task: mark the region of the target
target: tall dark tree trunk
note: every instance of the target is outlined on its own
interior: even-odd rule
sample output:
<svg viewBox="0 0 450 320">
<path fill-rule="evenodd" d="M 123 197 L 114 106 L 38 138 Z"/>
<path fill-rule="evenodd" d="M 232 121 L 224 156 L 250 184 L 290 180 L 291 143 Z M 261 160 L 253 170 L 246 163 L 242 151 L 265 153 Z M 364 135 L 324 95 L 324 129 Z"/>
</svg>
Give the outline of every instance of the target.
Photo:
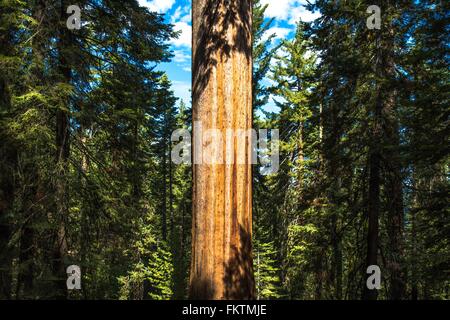
<svg viewBox="0 0 450 320">
<path fill-rule="evenodd" d="M 414 204 L 411 210 L 411 252 L 411 294 L 411 300 L 418 300 L 419 291 L 418 288 L 418 260 L 417 256 L 418 252 L 417 248 L 418 244 L 417 237 L 417 198 L 416 200 L 417 194 L 414 197 Z M 417 189 L 417 181 L 415 181 L 415 185 Z"/>
<path fill-rule="evenodd" d="M 179 228 L 173 230 L 174 237 L 172 235 L 173 241 L 174 271 L 174 299 L 179 300 L 185 298 L 186 284 L 186 272 L 185 257 L 187 253 L 185 250 L 185 233 L 186 225 L 185 227 L 186 204 L 184 201 L 179 208 L 181 212 L 181 217 L 180 221 L 176 221 L 179 226 Z M 178 230 L 175 234 L 174 230 Z"/>
<path fill-rule="evenodd" d="M 165 143 L 163 147 L 162 169 L 162 186 L 161 205 L 162 211 L 161 209 L 162 217 L 162 234 L 163 240 L 167 240 L 167 168 L 167 151 Z"/>
<path fill-rule="evenodd" d="M 7 299 L 11 297 L 12 266 L 12 249 L 9 244 L 12 233 L 12 226 L 6 215 L 11 208 L 14 201 L 14 186 L 12 173 L 15 166 L 16 158 L 16 152 L 12 146 L 8 146 L 8 143 L 5 138 L 7 135 L 3 128 L 0 128 L 0 162 L 0 192 L 0 299 Z M 11 108 L 11 99 L 9 91 L 8 81 L 2 72 L 0 75 L 0 110 L 1 114 L 7 114 Z M 2 32 L 0 35 L 0 54 L 7 55 L 11 48 L 10 32 Z"/>
<path fill-rule="evenodd" d="M 86 153 L 88 140 L 88 135 L 84 125 L 80 125 L 80 144 L 81 142 L 83 152 L 80 161 L 80 185 L 82 189 L 82 194 L 88 198 L 89 200 L 82 204 L 80 220 L 80 240 L 79 244 L 80 258 L 80 266 L 82 270 L 82 274 L 89 274 L 90 271 L 87 263 L 88 259 L 90 239 L 89 216 L 92 206 L 92 202 L 90 196 L 90 185 L 88 179 L 89 159 Z M 85 285 L 82 286 L 84 300 L 88 298 L 87 291 Z"/>
<path fill-rule="evenodd" d="M 327 143 L 324 149 L 325 153 L 324 156 L 328 169 L 326 173 L 327 175 L 332 181 L 330 188 L 327 195 L 331 204 L 332 211 L 330 227 L 331 233 L 331 240 L 333 251 L 333 262 L 331 274 L 335 291 L 335 299 L 342 299 L 342 258 L 341 237 L 339 234 L 338 226 L 340 221 L 339 212 L 339 203 L 338 194 L 342 187 L 342 172 L 338 171 L 337 160 L 336 160 L 338 153 L 337 149 L 339 145 L 341 133 L 339 129 L 339 108 L 336 103 L 332 102 L 330 108 L 329 117 L 330 115 L 330 121 L 331 135 L 324 140 Z M 320 141 L 323 140 L 324 115 L 323 114 L 322 105 L 320 105 L 319 134 Z M 326 167 L 321 156 L 321 167 L 322 169 Z M 354 78 L 351 83 L 354 83 Z"/>
<path fill-rule="evenodd" d="M 7 212 L 11 209 L 14 198 L 14 187 L 8 176 L 4 177 L 0 173 L 0 181 L 1 185 L 0 196 L 0 299 L 8 299 L 11 297 L 12 267 L 13 251 L 9 243 L 12 233 L 12 226 L 7 217 Z M 4 152 L 3 146 L 1 153 Z M 4 159 L 3 154 L 1 159 Z"/>
<path fill-rule="evenodd" d="M 381 89 L 379 86 L 376 99 L 375 106 L 372 133 L 372 143 L 370 147 L 369 162 L 369 178 L 368 201 L 368 223 L 367 246 L 366 265 L 363 271 L 365 276 L 363 295 L 363 299 L 373 300 L 377 300 L 377 290 L 368 288 L 366 282 L 369 275 L 366 274 L 367 267 L 373 265 L 378 265 L 378 248 L 379 226 L 380 201 L 381 163 L 381 153 L 382 119 L 381 119 L 383 104 Z"/>
<path fill-rule="evenodd" d="M 399 150 L 398 125 L 393 124 L 392 128 L 394 132 L 393 144 L 390 146 L 394 152 L 390 152 L 386 155 L 387 165 L 387 182 L 388 212 L 388 233 L 390 248 L 390 252 L 388 256 L 388 266 L 390 270 L 390 299 L 397 300 L 405 298 L 406 292 L 406 274 L 404 258 L 404 215 L 403 192 L 402 178 L 399 161 L 394 153 Z"/>
<path fill-rule="evenodd" d="M 34 233 L 32 228 L 26 224 L 22 228 L 20 236 L 19 261 L 18 259 L 20 269 L 18 273 L 17 281 L 16 298 L 21 299 L 33 299 L 33 288 L 34 268 L 33 253 Z"/>
<path fill-rule="evenodd" d="M 403 197 L 401 171 L 401 165 L 398 157 L 399 143 L 399 131 L 396 112 L 395 68 L 394 61 L 394 31 L 392 26 L 387 26 L 385 30 L 377 36 L 377 49 L 375 68 L 375 73 L 378 79 L 377 86 L 377 95 L 375 105 L 369 165 L 370 174 L 369 181 L 369 228 L 368 233 L 367 266 L 377 264 L 378 239 L 378 229 L 380 210 L 381 165 L 385 172 L 383 183 L 385 188 L 388 208 L 388 235 L 389 239 L 388 266 L 390 270 L 390 299 L 399 299 L 404 296 L 405 287 L 404 274 L 402 267 L 403 246 L 402 242 L 403 232 Z M 376 299 L 377 295 L 376 290 L 368 290 L 365 285 L 364 297 L 368 299 Z"/>
<path fill-rule="evenodd" d="M 323 259 L 322 257 L 323 251 L 319 253 L 319 255 L 315 258 L 314 267 L 314 274 L 315 278 L 314 291 L 314 299 L 317 300 L 321 300 L 323 296 L 323 284 L 325 271 L 323 269 Z"/>
<path fill-rule="evenodd" d="M 34 294 L 33 290 L 35 273 L 35 258 L 36 246 L 38 242 L 35 232 L 32 226 L 33 222 L 33 218 L 39 214 L 40 207 L 45 196 L 42 184 L 38 176 L 35 172 L 30 173 L 34 178 L 36 184 L 24 198 L 28 200 L 22 208 L 24 222 L 20 229 L 20 236 L 18 262 L 19 268 L 17 277 L 16 292 L 16 299 L 30 299 L 34 298 Z"/>
<path fill-rule="evenodd" d="M 251 247 L 252 219 L 252 187 L 251 154 L 249 150 L 252 142 L 250 136 L 240 142 L 238 137 L 225 137 L 226 130 L 250 129 L 252 124 L 252 93 L 251 0 L 194 0 L 192 5 L 193 13 L 193 120 L 201 123 L 203 130 L 214 128 L 219 130 L 224 137 L 223 141 L 211 140 L 202 142 L 198 147 L 194 141 L 192 255 L 190 281 L 190 297 L 196 299 L 253 299 L 255 295 Z M 226 159 L 227 142 L 232 147 L 234 163 L 219 164 L 195 163 L 212 156 L 205 148 L 221 150 Z M 237 154 L 244 155 L 244 163 L 237 163 Z M 201 134 L 194 125 L 194 137 Z"/>
<path fill-rule="evenodd" d="M 69 117 L 70 101 L 67 97 L 65 105 L 59 106 L 56 112 L 56 169 L 57 171 L 55 197 L 56 205 L 56 215 L 52 218 L 56 224 L 57 228 L 54 235 L 53 258 L 53 272 L 56 279 L 56 284 L 57 290 L 55 293 L 55 298 L 62 298 L 66 297 L 66 275 L 65 266 L 67 257 L 68 249 L 66 234 L 66 222 L 68 214 L 68 192 L 66 184 L 66 175 L 69 153 Z M 70 50 L 70 46 L 72 39 L 72 35 L 65 25 L 61 24 L 59 28 L 58 50 L 59 58 L 59 64 L 58 69 L 61 82 L 67 84 L 71 83 L 72 74 L 70 66 L 70 61 L 66 58 Z M 68 5 L 65 1 L 61 1 L 60 14 L 62 22 L 66 19 L 66 9 Z"/>
<path fill-rule="evenodd" d="M 333 247 L 333 252 L 334 274 L 334 279 L 335 283 L 334 284 L 336 289 L 335 292 L 335 297 L 338 301 L 342 299 L 342 266 L 342 253 L 340 236 L 338 233 L 338 215 L 333 213 L 332 218 L 332 229 L 333 235 L 332 239 Z"/>
<path fill-rule="evenodd" d="M 173 168 L 171 159 L 169 158 L 168 164 L 169 168 L 169 206 L 170 226 L 170 231 L 172 235 L 174 232 L 174 218 L 173 197 Z M 168 141 L 169 149 L 170 150 L 172 150 L 172 144 L 169 137 L 169 143 Z"/>
<path fill-rule="evenodd" d="M 404 298 L 406 294 L 406 274 L 404 258 L 404 211 L 403 188 L 403 180 L 401 171 L 399 125 L 397 111 L 397 90 L 395 90 L 395 70 L 393 37 L 394 37 L 392 28 L 388 34 L 387 47 L 383 62 L 386 74 L 387 81 L 385 91 L 387 91 L 383 110 L 384 127 L 386 143 L 384 155 L 384 167 L 386 174 L 386 190 L 388 213 L 388 234 L 390 247 L 390 251 L 388 255 L 388 266 L 390 270 L 390 299 L 395 300 Z"/>
</svg>

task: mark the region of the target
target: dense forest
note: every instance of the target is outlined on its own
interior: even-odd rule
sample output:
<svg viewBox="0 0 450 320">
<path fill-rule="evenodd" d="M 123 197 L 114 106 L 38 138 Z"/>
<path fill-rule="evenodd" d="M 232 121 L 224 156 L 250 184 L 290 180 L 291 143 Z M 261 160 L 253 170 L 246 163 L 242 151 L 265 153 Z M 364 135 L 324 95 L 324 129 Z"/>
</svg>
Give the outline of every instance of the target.
<svg viewBox="0 0 450 320">
<path fill-rule="evenodd" d="M 320 17 L 310 23 L 298 21 L 294 38 L 279 41 L 273 36 L 265 36 L 275 22 L 264 14 L 268 7 L 257 0 L 193 0 L 193 101 L 184 101 L 175 96 L 169 77 L 157 66 L 174 58 L 168 42 L 180 35 L 163 15 L 140 6 L 137 0 L 77 0 L 82 13 L 80 29 L 69 30 L 67 8 L 74 3 L 67 0 L 0 0 L 0 299 L 176 299 L 197 298 L 319 299 L 450 299 L 449 121 L 450 75 L 450 2 L 401 0 L 345 1 L 315 0 L 305 6 L 310 10 L 320 12 Z M 268 175 L 261 174 L 261 164 L 231 172 L 219 168 L 206 173 L 216 180 L 204 180 L 206 167 L 171 162 L 172 133 L 178 129 L 192 130 L 193 120 L 215 121 L 233 114 L 251 127 L 280 130 L 280 170 Z M 226 222 L 218 206 L 231 202 L 242 205 L 242 230 L 233 229 L 231 239 L 223 239 L 227 231 L 214 222 Z M 66 267 L 77 264 L 81 269 L 81 290 L 66 290 Z M 226 249 L 239 247 L 235 261 L 238 276 L 228 275 L 220 248 Z M 208 94 L 216 84 L 224 96 L 234 91 L 232 104 L 226 98 L 213 117 L 206 110 L 218 100 Z M 381 290 L 367 290 L 367 269 L 370 265 L 381 267 Z M 381 7 L 381 29 L 369 29 L 366 24 L 371 4 Z M 233 184 L 231 199 L 210 181 Z M 212 288 L 210 278 L 224 274 L 221 288 Z M 268 111 L 264 106 L 273 98 L 279 111 Z M 202 223 L 204 216 L 211 217 L 212 225 Z M 223 36 L 233 31 L 234 37 Z"/>
</svg>

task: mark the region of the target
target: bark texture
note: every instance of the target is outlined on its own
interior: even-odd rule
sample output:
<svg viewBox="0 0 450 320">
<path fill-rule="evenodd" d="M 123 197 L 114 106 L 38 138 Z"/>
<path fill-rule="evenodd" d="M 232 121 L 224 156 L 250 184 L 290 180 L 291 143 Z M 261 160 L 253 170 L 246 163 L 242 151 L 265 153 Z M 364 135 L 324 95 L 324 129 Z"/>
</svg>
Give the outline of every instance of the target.
<svg viewBox="0 0 450 320">
<path fill-rule="evenodd" d="M 204 139 L 197 148 L 194 142 L 192 254 L 190 282 L 190 299 L 254 299 L 254 282 L 251 250 L 252 202 L 252 192 L 251 155 L 250 151 L 251 137 L 226 136 L 226 130 L 250 129 L 252 124 L 252 91 L 251 24 L 251 0 L 193 0 L 193 120 L 201 124 L 203 133 L 209 129 L 218 129 L 223 135 L 223 139 Z M 207 158 L 213 155 L 218 159 L 233 159 L 233 163 L 210 164 Z M 194 138 L 200 136 L 200 130 L 194 126 Z M 237 161 L 242 155 L 245 161 Z"/>
</svg>

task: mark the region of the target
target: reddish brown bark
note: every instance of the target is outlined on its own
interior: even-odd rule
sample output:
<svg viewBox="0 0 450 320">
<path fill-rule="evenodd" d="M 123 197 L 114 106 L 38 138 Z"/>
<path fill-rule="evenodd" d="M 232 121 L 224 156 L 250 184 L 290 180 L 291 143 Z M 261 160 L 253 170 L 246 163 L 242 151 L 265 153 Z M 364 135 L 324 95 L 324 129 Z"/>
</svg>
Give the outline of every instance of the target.
<svg viewBox="0 0 450 320">
<path fill-rule="evenodd" d="M 194 299 L 254 299 L 254 285 L 251 246 L 251 208 L 252 200 L 250 152 L 251 138 L 240 140 L 236 136 L 220 141 L 205 141 L 197 148 L 194 143 L 193 156 L 204 150 L 216 150 L 226 158 L 227 143 L 232 147 L 234 164 L 193 164 L 193 206 L 192 253 L 190 283 L 190 297 Z M 251 91 L 252 71 L 251 46 L 251 1 L 247 0 L 193 0 L 193 121 L 200 121 L 203 131 L 212 128 L 219 129 L 223 134 L 228 129 L 250 129 L 252 122 L 252 95 Z M 237 153 L 242 151 L 245 155 L 245 163 L 237 165 Z M 194 135 L 199 134 L 194 127 Z"/>
</svg>

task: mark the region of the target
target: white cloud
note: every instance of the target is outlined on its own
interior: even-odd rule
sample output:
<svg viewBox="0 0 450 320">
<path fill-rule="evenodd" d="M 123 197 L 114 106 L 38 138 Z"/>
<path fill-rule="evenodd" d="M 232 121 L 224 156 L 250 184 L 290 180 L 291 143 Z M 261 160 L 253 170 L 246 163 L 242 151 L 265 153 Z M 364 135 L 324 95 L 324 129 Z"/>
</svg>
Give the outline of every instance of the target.
<svg viewBox="0 0 450 320">
<path fill-rule="evenodd" d="M 175 96 L 183 100 L 186 104 L 190 104 L 191 100 L 191 94 L 190 90 L 191 88 L 191 84 L 190 82 L 180 81 L 173 81 L 172 83 L 172 87 Z"/>
<path fill-rule="evenodd" d="M 272 17 L 278 20 L 284 20 L 293 25 L 300 20 L 307 22 L 307 21 L 311 21 L 320 16 L 320 13 L 312 13 L 306 10 L 304 6 L 307 2 L 306 0 L 275 0 L 277 1 L 269 0 L 261 0 L 261 4 L 265 5 L 267 4 L 268 6 L 265 13 L 268 17 L 272 18 Z"/>
<path fill-rule="evenodd" d="M 187 13 L 187 14 L 182 17 L 181 17 L 180 21 L 183 22 L 185 22 L 191 24 L 192 16 L 192 10 L 190 9 Z"/>
<path fill-rule="evenodd" d="M 191 58 L 190 54 L 187 53 L 182 50 L 174 50 L 174 56 L 173 60 L 176 62 L 180 63 L 185 62 L 191 59 Z"/>
<path fill-rule="evenodd" d="M 186 66 L 182 68 L 184 69 L 183 70 L 187 72 L 192 72 L 191 67 L 190 66 Z"/>
<path fill-rule="evenodd" d="M 267 10 L 266 8 L 265 14 L 269 17 L 273 17 L 277 19 L 284 20 L 288 19 L 289 11 L 297 2 L 297 0 L 278 0 L 274 2 L 273 0 L 262 0 L 261 3 L 263 5 L 268 5 Z"/>
<path fill-rule="evenodd" d="M 174 46 L 179 46 L 177 47 L 184 46 L 189 48 L 191 47 L 192 29 L 192 28 L 188 23 L 181 21 L 174 23 L 174 30 L 177 31 L 181 31 L 181 33 L 177 39 L 172 39 L 171 42 Z"/>
<path fill-rule="evenodd" d="M 262 40 L 264 40 L 266 39 L 273 34 L 275 34 L 275 39 L 281 39 L 286 38 L 286 37 L 289 33 L 293 31 L 292 29 L 279 27 L 272 27 L 265 31 L 265 32 L 263 36 L 262 35 Z"/>
<path fill-rule="evenodd" d="M 178 6 L 173 13 L 172 15 L 171 13 L 171 23 L 180 22 L 184 22 L 190 24 L 191 24 L 191 9 L 189 5 L 183 7 L 182 6 Z"/>
<path fill-rule="evenodd" d="M 297 7 L 292 9 L 290 15 L 289 24 L 293 25 L 300 21 L 300 20 L 304 22 L 310 22 L 321 16 L 322 15 L 318 12 L 312 12 L 307 10 L 303 7 Z"/>
<path fill-rule="evenodd" d="M 175 1 L 176 0 L 138 0 L 140 6 L 147 7 L 151 11 L 155 11 L 159 13 L 164 13 L 168 10 L 174 5 Z"/>
<path fill-rule="evenodd" d="M 180 17 L 182 13 L 183 9 L 183 8 L 179 6 L 179 8 L 178 6 L 173 14 L 172 13 L 171 19 L 172 23 L 176 22 Z"/>
</svg>

